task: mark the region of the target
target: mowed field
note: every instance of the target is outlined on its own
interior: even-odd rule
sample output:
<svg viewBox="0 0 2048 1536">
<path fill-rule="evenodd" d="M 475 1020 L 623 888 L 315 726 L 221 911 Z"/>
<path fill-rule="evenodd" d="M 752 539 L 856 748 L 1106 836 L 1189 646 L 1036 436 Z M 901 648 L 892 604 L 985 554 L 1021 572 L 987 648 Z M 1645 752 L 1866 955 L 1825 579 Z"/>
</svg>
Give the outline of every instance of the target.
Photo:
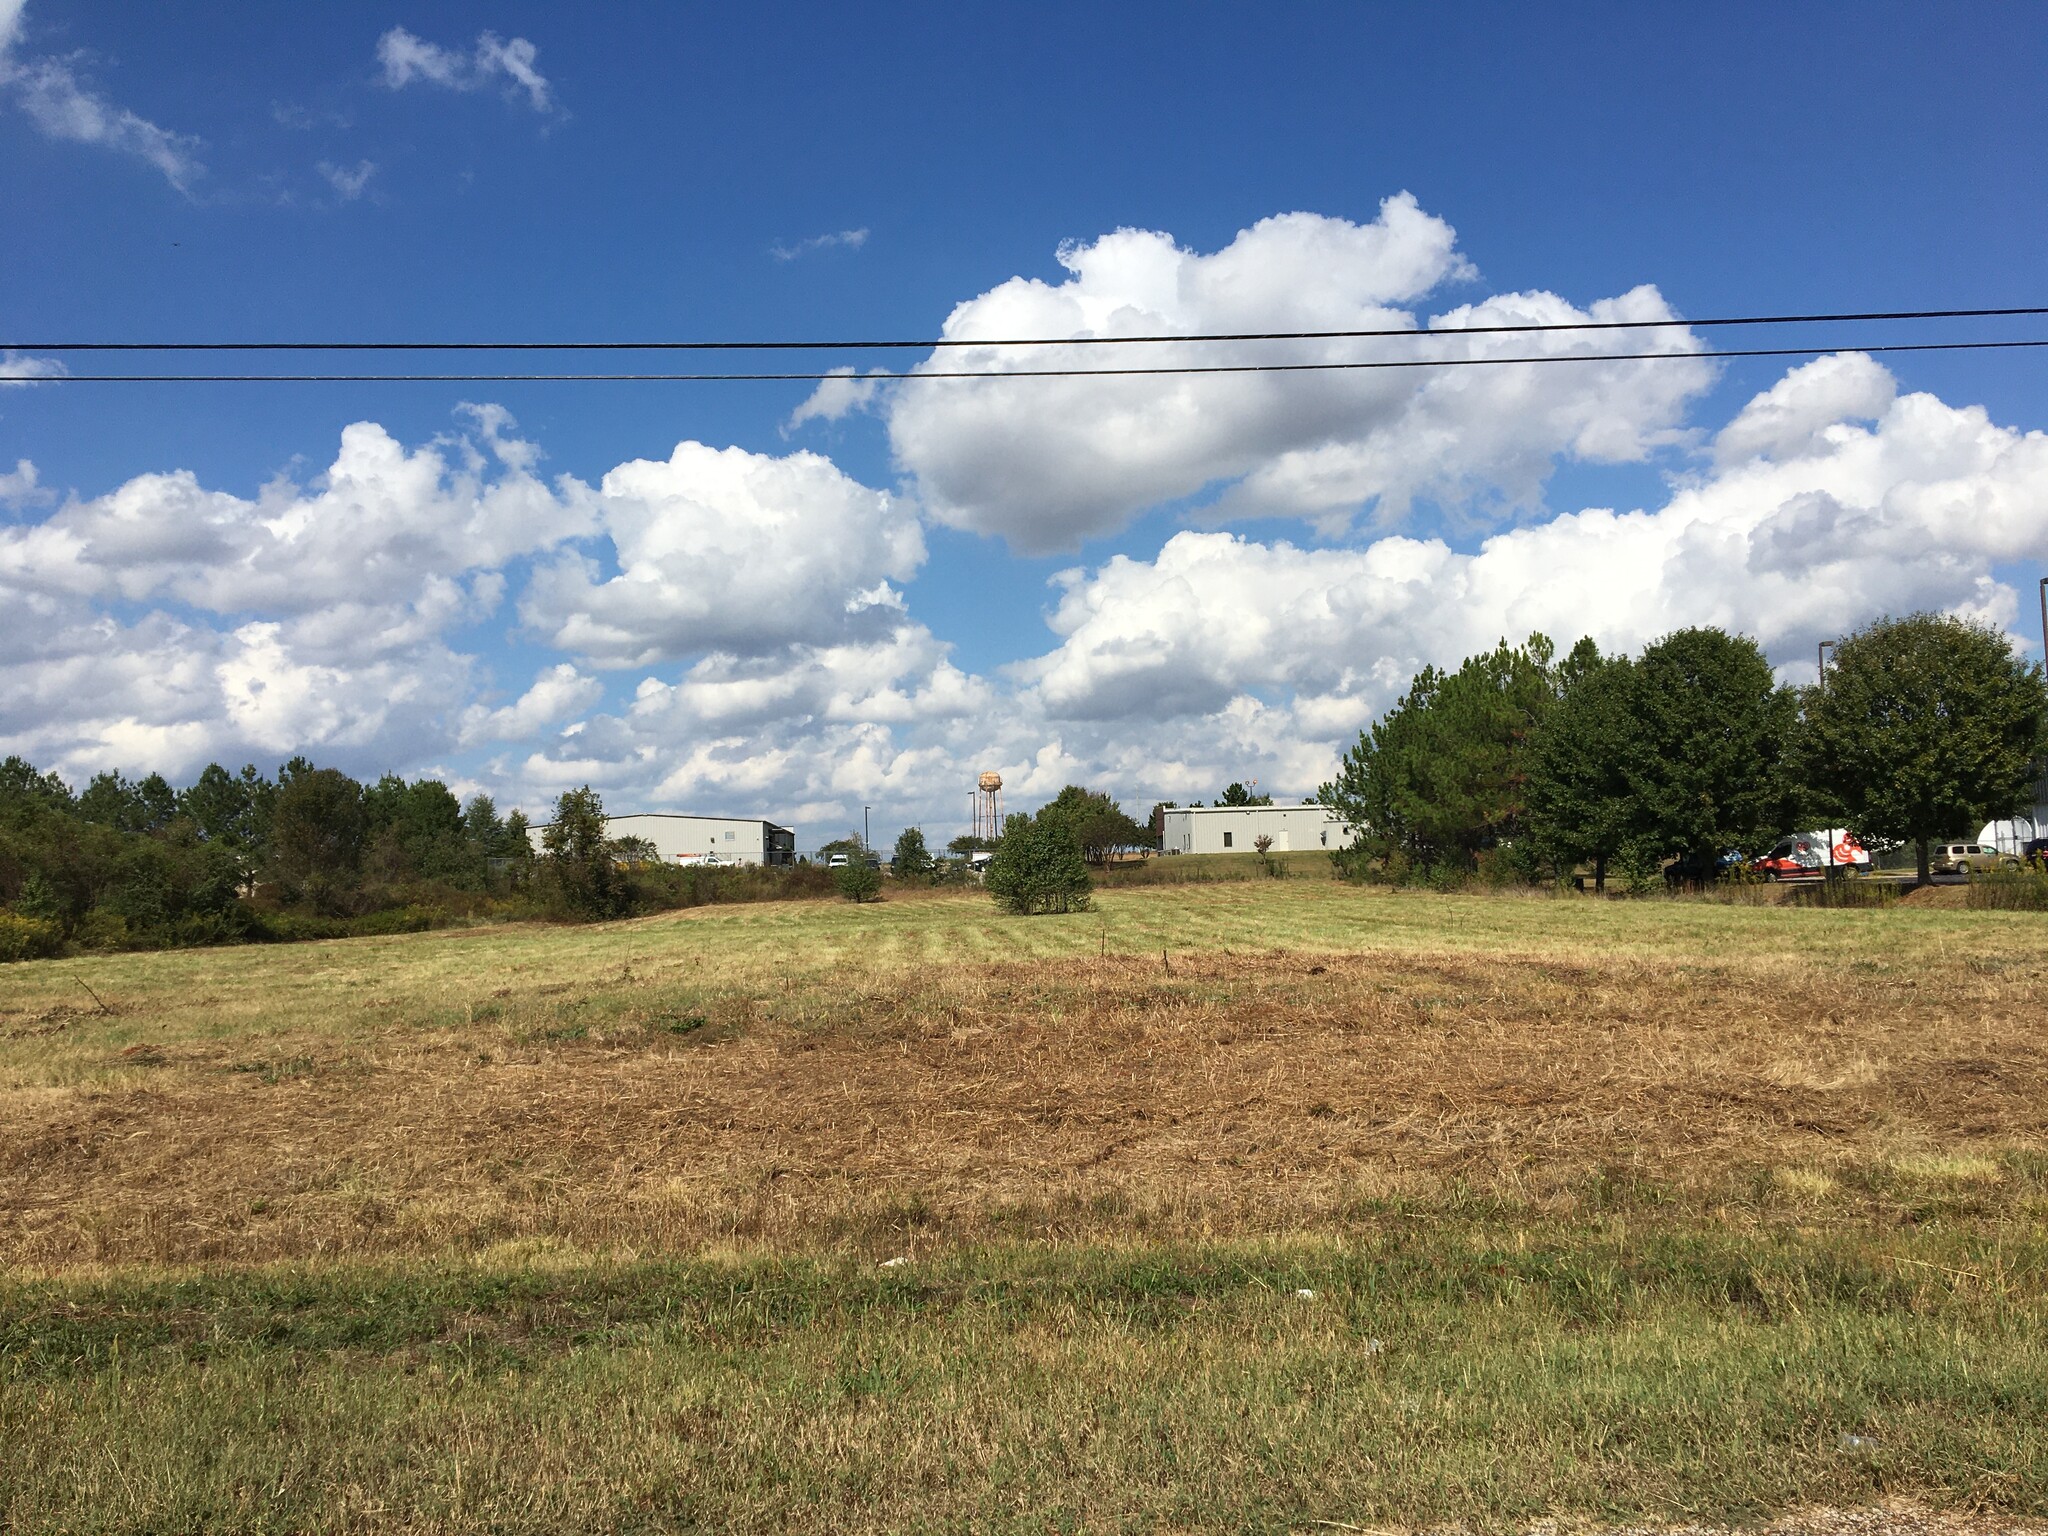
<svg viewBox="0 0 2048 1536">
<path fill-rule="evenodd" d="M 2048 918 L 1906 905 L 1878 911 L 1382 893 L 1303 879 L 1111 889 L 1089 915 L 1014 920 L 975 894 L 704 909 L 597 928 L 510 927 L 284 947 L 106 957 L 0 968 L 0 1509 L 20 1529 L 1270 1530 L 1457 1522 L 1494 1529 L 1540 1517 L 1744 1519 L 1900 1497 L 2007 1517 L 2048 1510 Z"/>
</svg>

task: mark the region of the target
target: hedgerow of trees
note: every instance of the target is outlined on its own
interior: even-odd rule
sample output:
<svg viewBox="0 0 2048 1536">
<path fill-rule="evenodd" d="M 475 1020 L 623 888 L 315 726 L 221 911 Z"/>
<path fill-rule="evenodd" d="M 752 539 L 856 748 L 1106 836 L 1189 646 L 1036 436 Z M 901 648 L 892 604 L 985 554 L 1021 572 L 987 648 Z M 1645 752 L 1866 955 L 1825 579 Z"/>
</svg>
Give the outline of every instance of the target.
<svg viewBox="0 0 2048 1536">
<path fill-rule="evenodd" d="M 1364 832 L 1339 857 L 1340 873 L 1388 878 L 1559 878 L 1587 865 L 1600 886 L 1615 866 L 1637 885 L 1664 869 L 1688 879 L 1709 879 L 1729 853 L 1755 855 L 1796 825 L 1844 825 L 1871 847 L 1916 843 L 1924 879 L 1929 842 L 1965 834 L 2029 805 L 2048 755 L 2048 692 L 2040 665 L 2021 662 L 1998 632 L 1964 619 L 1924 614 L 1878 621 L 1842 642 L 1822 684 L 1801 691 L 1778 685 L 1755 641 L 1708 626 L 1675 631 L 1631 656 L 1606 656 L 1585 639 L 1560 661 L 1544 636 L 1468 659 L 1452 673 L 1425 667 L 1401 700 L 1360 737 L 1318 799 Z"/>
</svg>

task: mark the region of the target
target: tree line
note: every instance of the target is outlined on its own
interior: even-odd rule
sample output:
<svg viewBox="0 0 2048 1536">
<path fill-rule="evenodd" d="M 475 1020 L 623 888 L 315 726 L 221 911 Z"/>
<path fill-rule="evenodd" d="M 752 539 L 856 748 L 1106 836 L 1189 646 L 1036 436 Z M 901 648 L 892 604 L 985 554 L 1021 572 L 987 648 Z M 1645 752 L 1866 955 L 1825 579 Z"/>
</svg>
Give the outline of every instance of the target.
<svg viewBox="0 0 2048 1536">
<path fill-rule="evenodd" d="M 1364 831 L 1339 859 L 1346 872 L 1400 878 L 1455 877 L 1476 871 L 1536 881 L 1588 868 L 1598 886 L 1615 870 L 1637 886 L 1666 868 L 1683 879 L 1710 880 L 1732 853 L 1754 856 L 1796 826 L 1843 826 L 1870 848 L 1913 845 L 1924 881 L 1932 844 L 2027 809 L 2048 757 L 2048 694 L 2040 665 L 2021 662 L 2001 633 L 1955 616 L 1921 614 L 1880 620 L 1839 642 L 1822 679 L 1804 689 L 1779 685 L 1755 641 L 1712 627 L 1683 628 L 1631 655 L 1605 655 L 1584 639 L 1560 659 L 1543 635 L 1469 658 L 1455 671 L 1424 667 L 1399 702 L 1362 734 L 1318 799 Z"/>
<path fill-rule="evenodd" d="M 706 902 L 812 893 L 823 884 L 808 871 L 692 870 L 661 867 L 651 847 L 608 837 L 601 798 L 587 786 L 561 795 L 537 851 L 528 818 L 516 809 L 503 816 L 486 793 L 461 801 L 442 781 L 387 775 L 370 784 L 295 756 L 270 777 L 248 764 L 238 774 L 213 763 L 181 790 L 155 772 L 136 782 L 107 771 L 76 792 L 59 776 L 12 755 L 0 763 L 0 961 L 55 954 L 69 947 L 108 950 L 337 936 L 418 929 L 473 916 L 585 920 Z"/>
</svg>

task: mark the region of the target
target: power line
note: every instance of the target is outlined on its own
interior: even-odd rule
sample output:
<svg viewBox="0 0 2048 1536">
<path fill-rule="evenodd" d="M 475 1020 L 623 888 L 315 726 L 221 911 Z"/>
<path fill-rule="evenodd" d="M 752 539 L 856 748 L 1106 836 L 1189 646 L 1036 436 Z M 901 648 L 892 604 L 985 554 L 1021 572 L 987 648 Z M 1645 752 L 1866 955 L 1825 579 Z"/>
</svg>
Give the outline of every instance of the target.
<svg viewBox="0 0 2048 1536">
<path fill-rule="evenodd" d="M 969 370 L 858 375 L 841 372 L 555 373 L 476 373 L 54 374 L 8 380 L 15 383 L 305 383 L 632 382 L 637 383 L 818 382 L 832 380 L 889 383 L 934 380 L 1142 377 L 1151 376 L 1361 371 L 1579 363 L 1823 356 L 1833 352 L 1904 353 L 2040 349 L 2048 346 L 2048 339 L 1963 342 L 1899 343 L 1850 347 L 1729 349 L 1725 350 L 1555 354 L 1534 356 L 1155 366 L 1145 367 Z"/>
<path fill-rule="evenodd" d="M 806 351 L 910 349 L 923 350 L 972 347 L 1104 346 L 1142 344 L 1411 338 L 1428 336 L 1518 334 L 2026 317 L 2048 316 L 2048 306 L 1758 315 L 1690 319 L 1629 320 L 1332 330 L 987 339 L 961 338 L 762 341 L 543 341 L 287 342 L 271 341 L 161 342 L 0 342 L 0 351 L 53 352 L 495 351 Z"/>
</svg>

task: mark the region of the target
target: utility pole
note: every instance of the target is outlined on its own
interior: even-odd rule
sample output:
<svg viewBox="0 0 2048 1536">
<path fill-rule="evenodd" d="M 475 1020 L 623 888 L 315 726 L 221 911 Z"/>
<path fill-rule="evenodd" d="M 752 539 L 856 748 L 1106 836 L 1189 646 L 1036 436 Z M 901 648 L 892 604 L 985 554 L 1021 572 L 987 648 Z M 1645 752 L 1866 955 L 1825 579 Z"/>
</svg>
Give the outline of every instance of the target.
<svg viewBox="0 0 2048 1536">
<path fill-rule="evenodd" d="M 2044 653 L 2043 669 L 2048 672 L 2048 575 L 2040 579 L 2039 585 Z M 2040 835 L 2040 823 L 2029 817 L 2036 837 Z"/>
<path fill-rule="evenodd" d="M 1818 687 L 1824 690 L 1826 680 L 1825 667 L 1828 651 L 1838 646 L 1839 640 L 1821 640 L 1817 647 Z M 1835 829 L 1831 827 L 1823 832 L 1827 843 L 1829 878 L 1833 877 L 1836 862 L 1835 857 Z"/>
<path fill-rule="evenodd" d="M 863 833 L 862 842 L 863 852 L 868 851 L 871 845 L 869 838 L 869 815 L 870 807 L 863 805 Z"/>
</svg>

